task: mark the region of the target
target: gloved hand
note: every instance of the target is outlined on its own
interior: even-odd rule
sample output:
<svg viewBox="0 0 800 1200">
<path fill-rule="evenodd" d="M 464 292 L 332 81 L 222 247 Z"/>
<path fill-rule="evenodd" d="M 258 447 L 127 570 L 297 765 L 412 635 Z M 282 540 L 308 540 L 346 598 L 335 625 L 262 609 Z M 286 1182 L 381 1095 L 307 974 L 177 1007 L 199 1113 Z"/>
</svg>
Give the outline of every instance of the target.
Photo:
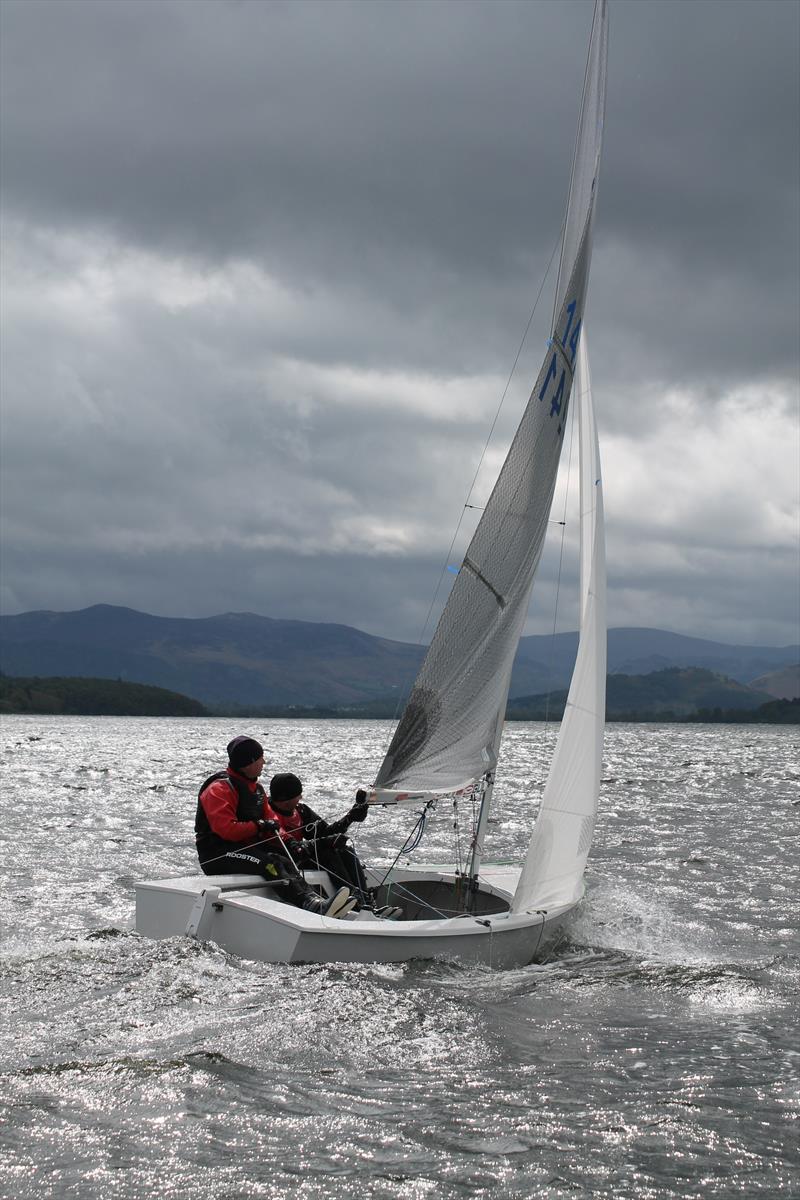
<svg viewBox="0 0 800 1200">
<path fill-rule="evenodd" d="M 273 820 L 258 819 L 256 822 L 259 832 L 265 835 L 271 835 L 275 833 L 281 828 L 277 821 Z"/>
<path fill-rule="evenodd" d="M 361 822 L 365 820 L 368 813 L 369 807 L 366 790 L 360 789 L 356 793 L 355 804 L 347 815 L 350 821 Z"/>
</svg>

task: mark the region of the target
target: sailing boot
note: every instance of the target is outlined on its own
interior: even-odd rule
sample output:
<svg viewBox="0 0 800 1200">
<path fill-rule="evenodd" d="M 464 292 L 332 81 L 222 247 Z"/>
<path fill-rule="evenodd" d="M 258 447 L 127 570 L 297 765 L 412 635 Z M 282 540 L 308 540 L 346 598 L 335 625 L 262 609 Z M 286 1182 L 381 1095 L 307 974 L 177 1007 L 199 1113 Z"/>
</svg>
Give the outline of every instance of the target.
<svg viewBox="0 0 800 1200">
<path fill-rule="evenodd" d="M 384 920 L 398 920 L 403 919 L 403 911 L 401 908 L 387 905 L 374 910 L 375 916 Z"/>
<path fill-rule="evenodd" d="M 324 915 L 341 918 L 345 916 L 357 907 L 357 900 L 351 894 L 347 887 L 342 887 L 336 893 L 327 903 L 323 902 L 324 908 Z"/>
<path fill-rule="evenodd" d="M 345 917 L 356 905 L 356 901 L 351 895 L 348 888 L 342 886 L 331 899 L 324 899 L 311 892 L 301 906 L 311 912 L 332 917 Z"/>
</svg>

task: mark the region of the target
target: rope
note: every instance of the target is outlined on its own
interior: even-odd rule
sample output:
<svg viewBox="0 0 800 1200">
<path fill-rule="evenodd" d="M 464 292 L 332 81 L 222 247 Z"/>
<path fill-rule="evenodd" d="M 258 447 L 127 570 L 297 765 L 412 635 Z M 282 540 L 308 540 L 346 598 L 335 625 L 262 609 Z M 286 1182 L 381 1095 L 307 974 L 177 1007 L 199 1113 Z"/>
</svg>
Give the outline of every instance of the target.
<svg viewBox="0 0 800 1200">
<path fill-rule="evenodd" d="M 396 866 L 398 861 L 403 854 L 409 854 L 418 847 L 422 839 L 429 810 L 435 808 L 436 800 L 428 800 L 419 815 L 417 821 L 406 841 L 396 855 L 380 882 L 379 887 L 384 885 L 387 879 Z"/>
<path fill-rule="evenodd" d="M 387 894 L 394 890 L 446 920 L 456 916 L 472 916 L 469 907 L 474 895 L 476 888 L 470 887 L 466 901 L 462 900 L 463 885 L 466 877 L 462 869 L 461 854 L 461 838 L 458 817 L 458 797 L 453 795 L 453 801 L 456 862 L 454 897 L 457 907 L 451 910 L 443 910 L 425 900 L 399 882 L 393 881 L 388 885 Z M 418 815 L 417 821 L 411 832 L 380 880 L 377 887 L 383 887 L 394 871 L 400 858 L 404 855 L 409 855 L 420 845 L 424 835 L 429 811 L 435 810 L 437 800 L 429 800 Z M 477 795 L 473 787 L 470 798 L 472 809 L 472 834 L 470 846 L 474 845 L 477 834 Z"/>
<path fill-rule="evenodd" d="M 316 847 L 316 839 L 311 839 L 309 844 L 314 847 L 314 860 L 316 869 L 327 872 L 331 880 L 347 887 L 352 891 L 359 892 L 360 889 L 354 887 L 352 880 L 343 876 L 329 867 L 322 864 L 319 859 L 318 851 Z M 299 864 L 291 853 L 287 843 L 282 840 L 281 844 L 286 857 L 301 879 L 305 879 L 303 868 Z M 271 837 L 257 842 L 249 843 L 243 848 L 243 852 L 273 842 L 275 838 Z M 225 854 L 204 860 L 204 865 L 215 862 L 227 857 L 231 853 L 237 853 L 229 851 Z M 279 858 L 283 857 L 280 850 L 274 850 L 275 855 Z M 253 874 L 260 873 L 254 868 Z M 266 884 L 271 881 L 265 880 Z"/>
<path fill-rule="evenodd" d="M 255 842 L 247 842 L 247 844 L 240 846 L 242 850 L 254 849 L 260 846 L 266 845 L 274 840 L 272 836 Z M 215 857 L 202 860 L 202 866 L 219 861 L 227 857 L 231 853 L 235 854 L 237 851 L 235 849 L 231 851 L 227 851 L 220 855 Z M 293 865 L 297 866 L 289 854 L 288 856 Z M 276 855 L 280 857 L 280 851 L 275 851 Z M 239 843 L 231 843 L 236 847 Z"/>
<path fill-rule="evenodd" d="M 445 920 L 460 916 L 471 916 L 470 912 L 462 904 L 453 909 L 441 909 L 420 897 L 400 882 L 392 881 L 389 890 L 400 894 L 400 896 L 426 908 L 440 918 Z M 435 805 L 436 801 L 429 801 L 419 816 L 414 828 L 401 849 L 378 884 L 378 888 L 384 886 L 401 856 L 416 849 L 422 840 L 427 819 L 427 810 Z M 326 871 L 333 881 L 352 888 L 352 881 L 342 876 L 327 866 L 322 866 L 316 853 L 315 858 L 317 869 Z M 294 858 L 284 842 L 287 858 L 303 879 L 303 871 Z M 274 839 L 268 838 L 247 845 L 244 850 L 267 844 Z M 224 854 L 211 859 L 204 860 L 204 864 L 214 862 L 228 856 Z M 457 881 L 455 895 L 459 894 Z"/>
</svg>

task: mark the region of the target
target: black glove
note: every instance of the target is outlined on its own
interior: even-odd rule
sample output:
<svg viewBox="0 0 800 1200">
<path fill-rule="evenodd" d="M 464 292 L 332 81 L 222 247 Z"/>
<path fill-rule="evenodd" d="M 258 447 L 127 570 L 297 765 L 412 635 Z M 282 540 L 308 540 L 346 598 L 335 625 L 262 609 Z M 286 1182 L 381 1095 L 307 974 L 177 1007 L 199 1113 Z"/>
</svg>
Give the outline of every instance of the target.
<svg viewBox="0 0 800 1200">
<path fill-rule="evenodd" d="M 349 821 L 362 822 L 366 819 L 369 808 L 366 791 L 359 789 L 356 794 L 355 803 L 348 814 Z"/>
<path fill-rule="evenodd" d="M 266 836 L 276 834 L 280 828 L 278 821 L 272 820 L 258 819 L 256 822 L 259 832 Z"/>
</svg>

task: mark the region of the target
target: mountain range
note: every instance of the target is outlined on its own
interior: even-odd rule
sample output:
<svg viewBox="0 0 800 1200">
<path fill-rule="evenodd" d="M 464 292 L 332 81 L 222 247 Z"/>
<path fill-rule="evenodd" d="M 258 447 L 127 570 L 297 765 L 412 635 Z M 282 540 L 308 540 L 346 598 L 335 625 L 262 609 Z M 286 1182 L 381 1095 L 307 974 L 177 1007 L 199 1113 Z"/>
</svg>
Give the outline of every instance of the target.
<svg viewBox="0 0 800 1200">
<path fill-rule="evenodd" d="M 213 707 L 236 705 L 342 706 L 398 697 L 408 692 L 424 653 L 424 647 L 374 636 L 344 625 L 276 619 L 248 613 L 231 613 L 205 618 L 161 617 L 118 606 L 98 605 L 72 612 L 36 611 L 0 617 L 0 672 L 13 676 L 70 676 L 116 679 L 154 685 L 187 695 Z M 648 628 L 622 628 L 608 630 L 608 669 L 610 674 L 643 675 L 668 668 L 702 667 L 748 685 L 759 679 L 758 691 L 771 692 L 764 677 L 800 663 L 800 645 L 782 647 L 731 645 Z M 512 674 L 510 697 L 528 697 L 568 687 L 577 648 L 577 632 L 522 638 Z"/>
</svg>

